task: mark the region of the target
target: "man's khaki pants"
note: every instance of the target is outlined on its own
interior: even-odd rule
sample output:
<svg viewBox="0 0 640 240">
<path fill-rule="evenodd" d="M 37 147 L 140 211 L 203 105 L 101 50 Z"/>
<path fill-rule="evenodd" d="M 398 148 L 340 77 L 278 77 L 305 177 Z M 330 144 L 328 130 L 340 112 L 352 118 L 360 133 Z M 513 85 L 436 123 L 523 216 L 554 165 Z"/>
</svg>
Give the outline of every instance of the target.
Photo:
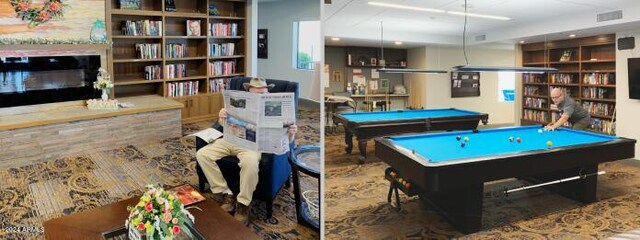
<svg viewBox="0 0 640 240">
<path fill-rule="evenodd" d="M 259 162 L 261 157 L 260 153 L 240 147 L 225 141 L 221 138 L 200 149 L 196 154 L 197 160 L 201 167 L 211 187 L 212 193 L 220 193 L 233 194 L 224 178 L 216 161 L 227 156 L 235 156 L 239 159 L 240 175 L 240 191 L 237 197 L 237 201 L 248 207 L 252 200 L 252 196 L 258 182 Z"/>
</svg>

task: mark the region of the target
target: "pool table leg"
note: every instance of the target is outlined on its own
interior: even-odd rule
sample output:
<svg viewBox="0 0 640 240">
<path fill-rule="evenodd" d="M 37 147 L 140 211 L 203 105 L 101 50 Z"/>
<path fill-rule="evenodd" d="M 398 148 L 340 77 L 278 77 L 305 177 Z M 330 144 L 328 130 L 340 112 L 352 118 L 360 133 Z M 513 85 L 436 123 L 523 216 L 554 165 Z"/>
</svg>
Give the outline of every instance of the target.
<svg viewBox="0 0 640 240">
<path fill-rule="evenodd" d="M 367 139 L 358 139 L 358 146 L 360 153 L 359 161 L 358 162 L 359 164 L 363 164 L 366 157 Z"/>
<path fill-rule="evenodd" d="M 483 183 L 476 183 L 474 184 L 443 192 L 429 193 L 424 193 L 420 194 L 420 198 L 435 208 L 459 230 L 464 233 L 473 233 L 481 230 L 483 193 Z"/>
<path fill-rule="evenodd" d="M 353 136 L 351 132 L 345 127 L 345 143 L 347 147 L 345 149 L 346 153 L 349 154 L 351 153 L 353 148 L 352 137 Z"/>
<path fill-rule="evenodd" d="M 585 178 L 557 184 L 549 185 L 547 189 L 562 195 L 568 198 L 584 203 L 591 203 L 597 201 L 596 192 L 597 194 L 597 175 L 593 175 Z M 535 176 L 530 178 L 524 178 L 536 183 L 539 182 L 545 182 L 572 177 L 582 174 L 588 174 L 597 173 L 598 169 L 598 165 L 596 163 L 595 165 L 583 166 L 584 167 L 562 170 L 553 172 L 542 175 Z"/>
</svg>

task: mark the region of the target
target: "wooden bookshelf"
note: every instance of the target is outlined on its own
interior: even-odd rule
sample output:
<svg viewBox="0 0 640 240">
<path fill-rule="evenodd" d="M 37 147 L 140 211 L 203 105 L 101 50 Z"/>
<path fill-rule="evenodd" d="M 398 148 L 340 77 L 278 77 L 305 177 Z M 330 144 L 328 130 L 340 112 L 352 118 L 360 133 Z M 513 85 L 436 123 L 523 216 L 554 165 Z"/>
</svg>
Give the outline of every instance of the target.
<svg viewBox="0 0 640 240">
<path fill-rule="evenodd" d="M 549 97 L 550 88 L 561 87 L 592 114 L 592 127 L 590 131 L 615 134 L 611 129 L 612 122 L 615 118 L 614 112 L 615 106 L 615 34 L 597 36 L 548 42 L 525 44 L 521 45 L 523 56 L 523 66 L 532 66 L 553 67 L 559 69 L 559 73 L 537 74 L 523 74 L 523 111 L 521 121 L 523 125 L 548 123 L 559 118 L 559 111 L 552 106 L 553 102 Z"/>
<path fill-rule="evenodd" d="M 182 112 L 183 121 L 188 122 L 217 118 L 218 112 L 223 105 L 218 84 L 231 77 L 244 76 L 246 71 L 246 45 L 247 25 L 246 20 L 248 13 L 246 0 L 185 0 L 175 1 L 175 11 L 166 11 L 164 0 L 141 0 L 141 10 L 120 9 L 119 0 L 107 0 L 107 37 L 114 42 L 108 56 L 108 64 L 115 86 L 111 97 L 150 95 L 161 95 L 183 103 L 185 107 Z M 200 21 L 200 34 L 187 35 L 187 21 Z M 154 51 L 154 43 L 158 48 L 158 56 L 142 57 L 136 46 L 145 46 L 144 51 Z M 161 72 L 152 78 L 145 74 L 145 67 L 155 65 Z M 168 75 L 170 66 L 183 70 L 183 74 Z M 228 67 L 226 71 L 216 71 L 221 66 Z M 209 8 L 215 4 L 216 14 Z M 217 31 L 211 30 L 215 24 Z M 173 90 L 182 88 L 182 92 Z M 126 21 L 130 21 L 127 26 Z"/>
</svg>

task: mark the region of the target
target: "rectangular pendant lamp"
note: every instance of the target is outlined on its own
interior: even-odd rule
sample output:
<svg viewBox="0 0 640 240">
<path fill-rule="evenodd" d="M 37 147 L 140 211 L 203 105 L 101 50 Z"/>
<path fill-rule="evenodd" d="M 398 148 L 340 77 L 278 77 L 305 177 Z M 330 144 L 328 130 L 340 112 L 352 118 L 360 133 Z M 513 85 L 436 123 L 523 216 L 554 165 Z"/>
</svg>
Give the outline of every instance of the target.
<svg viewBox="0 0 640 240">
<path fill-rule="evenodd" d="M 387 73 L 412 73 L 431 74 L 441 74 L 446 73 L 449 71 L 442 70 L 438 70 L 418 69 L 410 69 L 392 68 L 380 68 L 382 69 L 377 69 L 378 72 Z"/>
<path fill-rule="evenodd" d="M 453 67 L 453 71 L 470 72 L 506 72 L 525 73 L 540 74 L 554 72 L 558 72 L 559 70 L 555 68 L 537 67 L 498 67 L 476 66 L 471 66 L 462 65 Z"/>
</svg>

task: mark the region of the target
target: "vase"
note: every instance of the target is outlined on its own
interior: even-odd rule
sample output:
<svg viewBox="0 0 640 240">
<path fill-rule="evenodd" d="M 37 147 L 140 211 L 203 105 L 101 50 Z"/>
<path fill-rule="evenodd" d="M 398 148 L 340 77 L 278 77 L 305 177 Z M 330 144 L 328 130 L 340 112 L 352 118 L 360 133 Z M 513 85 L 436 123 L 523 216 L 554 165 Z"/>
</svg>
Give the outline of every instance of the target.
<svg viewBox="0 0 640 240">
<path fill-rule="evenodd" d="M 107 89 L 102 89 L 102 93 L 101 98 L 103 101 L 107 101 L 109 99 L 109 95 L 108 94 Z"/>
</svg>

